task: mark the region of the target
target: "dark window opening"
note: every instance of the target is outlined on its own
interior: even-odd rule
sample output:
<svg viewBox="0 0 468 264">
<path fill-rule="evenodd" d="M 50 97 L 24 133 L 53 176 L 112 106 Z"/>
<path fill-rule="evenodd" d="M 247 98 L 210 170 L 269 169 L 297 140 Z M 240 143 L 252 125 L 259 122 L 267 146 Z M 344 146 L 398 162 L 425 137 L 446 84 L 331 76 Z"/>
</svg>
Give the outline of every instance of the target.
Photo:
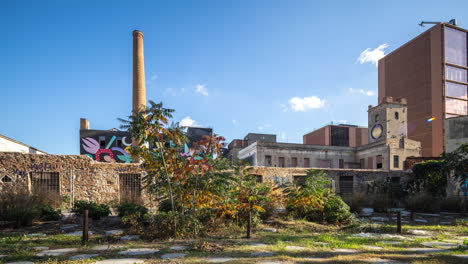
<svg viewBox="0 0 468 264">
<path fill-rule="evenodd" d="M 105 136 L 99 136 L 99 141 L 100 147 L 101 149 L 105 149 L 106 145 Z"/>
<path fill-rule="evenodd" d="M 306 168 L 310 167 L 310 159 L 308 158 L 304 158 L 304 167 Z"/>
<path fill-rule="evenodd" d="M 272 156 L 266 155 L 265 158 L 265 165 L 268 166 L 272 166 Z"/>
<path fill-rule="evenodd" d="M 292 159 L 292 167 L 297 167 L 297 159 L 298 158 L 294 157 Z"/>
<path fill-rule="evenodd" d="M 360 167 L 361 169 L 365 169 L 365 159 L 360 159 Z"/>
<path fill-rule="evenodd" d="M 277 166 L 281 167 L 285 167 L 285 158 L 283 157 L 279 157 L 278 160 L 279 165 Z"/>
<path fill-rule="evenodd" d="M 399 118 L 399 113 L 397 112 L 395 112 L 395 119 L 398 120 Z"/>
<path fill-rule="evenodd" d="M 399 168 L 399 157 L 398 155 L 394 155 L 393 158 L 393 164 L 394 168 Z"/>
<path fill-rule="evenodd" d="M 349 129 L 348 127 L 332 126 L 331 129 L 331 145 L 334 146 L 349 146 Z"/>
<path fill-rule="evenodd" d="M 306 176 L 302 176 L 301 175 L 297 176 L 293 176 L 293 183 L 296 185 L 304 185 L 306 180 Z"/>
<path fill-rule="evenodd" d="M 263 181 L 263 176 L 261 175 L 254 175 L 255 177 L 256 182 L 258 183 L 262 183 Z"/>
<path fill-rule="evenodd" d="M 344 168 L 344 160 L 343 159 L 339 159 L 339 168 Z"/>
<path fill-rule="evenodd" d="M 377 157 L 376 155 L 376 167 L 377 169 L 381 169 L 383 166 L 383 159 L 382 155 L 378 155 Z"/>
<path fill-rule="evenodd" d="M 378 122 L 379 120 L 379 116 L 377 113 L 375 116 L 375 122 Z"/>
<path fill-rule="evenodd" d="M 339 180 L 339 184 L 340 194 L 349 194 L 353 193 L 353 176 L 340 176 Z"/>
<path fill-rule="evenodd" d="M 141 198 L 141 175 L 139 174 L 131 174 L 126 173 L 122 174 L 119 174 L 120 196 L 121 203 L 122 202 L 140 202 Z"/>
<path fill-rule="evenodd" d="M 1 181 L 4 183 L 8 183 L 13 182 L 12 178 L 6 175 L 2 177 Z"/>
</svg>

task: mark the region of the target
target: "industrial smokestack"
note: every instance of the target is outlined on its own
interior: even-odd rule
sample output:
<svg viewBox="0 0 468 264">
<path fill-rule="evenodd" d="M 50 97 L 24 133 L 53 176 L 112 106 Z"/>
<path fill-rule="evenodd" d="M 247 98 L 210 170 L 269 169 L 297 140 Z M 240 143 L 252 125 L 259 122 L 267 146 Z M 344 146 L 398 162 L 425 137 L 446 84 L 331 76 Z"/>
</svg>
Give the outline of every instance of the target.
<svg viewBox="0 0 468 264">
<path fill-rule="evenodd" d="M 133 101 L 132 112 L 134 116 L 139 112 L 146 109 L 146 94 L 145 79 L 144 60 L 144 56 L 143 39 L 144 37 L 142 32 L 138 30 L 134 30 L 133 33 Z"/>
</svg>

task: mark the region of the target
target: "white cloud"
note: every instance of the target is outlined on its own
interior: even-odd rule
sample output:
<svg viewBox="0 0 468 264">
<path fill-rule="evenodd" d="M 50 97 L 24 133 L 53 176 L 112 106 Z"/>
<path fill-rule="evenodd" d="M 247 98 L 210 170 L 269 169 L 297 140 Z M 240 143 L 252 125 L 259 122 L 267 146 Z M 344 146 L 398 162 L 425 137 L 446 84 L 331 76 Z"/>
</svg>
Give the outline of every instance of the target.
<svg viewBox="0 0 468 264">
<path fill-rule="evenodd" d="M 238 124 L 237 123 L 237 120 L 236 119 L 232 119 L 233 126 L 234 125 Z"/>
<path fill-rule="evenodd" d="M 360 64 L 369 63 L 373 64 L 377 67 L 378 60 L 385 56 L 385 51 L 384 51 L 388 46 L 387 42 L 383 44 L 379 45 L 378 47 L 374 49 L 368 48 L 366 49 L 362 52 L 357 60 Z"/>
<path fill-rule="evenodd" d="M 289 100 L 289 102 L 293 111 L 299 112 L 303 112 L 312 109 L 316 109 L 324 107 L 325 103 L 326 102 L 322 99 L 321 99 L 316 96 L 312 96 L 308 97 L 305 97 L 301 98 L 297 97 L 294 97 Z"/>
<path fill-rule="evenodd" d="M 195 91 L 200 94 L 204 96 L 208 96 L 208 94 L 209 96 L 208 91 L 205 85 L 203 85 L 199 84 L 195 86 Z"/>
<path fill-rule="evenodd" d="M 200 125 L 197 121 L 193 120 L 190 116 L 187 116 L 183 118 L 179 123 L 180 126 L 185 127 L 199 127 Z"/>
<path fill-rule="evenodd" d="M 376 94 L 377 93 L 373 90 L 371 90 L 357 89 L 349 88 L 349 91 L 352 93 L 358 93 L 368 96 L 375 96 Z"/>
</svg>

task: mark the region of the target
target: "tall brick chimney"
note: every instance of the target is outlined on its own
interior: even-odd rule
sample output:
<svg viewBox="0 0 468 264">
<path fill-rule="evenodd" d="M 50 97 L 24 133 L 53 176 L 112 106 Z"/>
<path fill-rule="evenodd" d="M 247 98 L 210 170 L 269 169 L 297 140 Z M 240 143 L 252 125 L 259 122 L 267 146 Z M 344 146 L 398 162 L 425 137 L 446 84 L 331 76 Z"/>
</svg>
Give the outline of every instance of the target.
<svg viewBox="0 0 468 264">
<path fill-rule="evenodd" d="M 132 111 L 133 115 L 145 109 L 146 109 L 146 93 L 145 81 L 144 58 L 143 38 L 144 38 L 142 31 L 134 30 L 133 33 L 133 102 Z"/>
</svg>

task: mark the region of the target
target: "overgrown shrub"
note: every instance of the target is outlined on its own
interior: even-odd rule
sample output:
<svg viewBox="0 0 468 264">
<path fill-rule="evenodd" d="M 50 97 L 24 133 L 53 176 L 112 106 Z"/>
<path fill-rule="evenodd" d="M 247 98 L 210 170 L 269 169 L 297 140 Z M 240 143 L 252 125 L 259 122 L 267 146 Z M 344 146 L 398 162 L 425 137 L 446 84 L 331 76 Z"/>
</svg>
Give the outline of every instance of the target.
<svg viewBox="0 0 468 264">
<path fill-rule="evenodd" d="M 72 211 L 73 212 L 77 214 L 82 215 L 83 214 L 85 209 L 89 209 L 89 217 L 93 219 L 93 220 L 97 220 L 110 214 L 110 210 L 108 205 L 102 204 L 97 204 L 93 202 L 88 202 L 81 200 L 77 200 L 74 204 Z"/>
<path fill-rule="evenodd" d="M 128 202 L 118 205 L 117 209 L 120 217 L 128 216 L 131 215 L 135 215 L 141 218 L 147 214 L 148 213 L 148 209 L 144 206 L 143 205 L 129 202 Z"/>
<path fill-rule="evenodd" d="M 158 205 L 158 210 L 159 212 L 163 212 L 167 213 L 172 211 L 171 199 L 166 199 L 161 201 L 160 201 Z"/>
<path fill-rule="evenodd" d="M 56 221 L 60 220 L 61 216 L 61 212 L 60 209 L 54 209 L 51 205 L 45 204 L 40 208 L 40 220 L 45 221 Z"/>
<path fill-rule="evenodd" d="M 436 198 L 432 194 L 424 192 L 420 192 L 422 193 L 416 193 L 409 196 L 406 201 L 406 208 L 411 211 L 418 212 L 434 213 L 438 213 L 440 210 L 440 200 Z"/>
<path fill-rule="evenodd" d="M 309 221 L 322 222 L 334 224 L 347 224 L 351 222 L 353 218 L 349 206 L 344 203 L 342 199 L 331 192 L 330 185 L 330 179 L 326 177 L 324 173 L 310 170 L 304 184 L 300 186 L 293 187 L 288 190 L 288 197 L 287 210 L 293 217 L 305 219 Z"/>
<path fill-rule="evenodd" d="M 464 199 L 465 198 L 455 197 L 448 197 L 450 198 L 443 199 L 440 204 L 440 211 L 445 212 L 451 212 L 456 213 L 467 212 L 468 210 L 468 201 L 462 199 Z"/>
<path fill-rule="evenodd" d="M 143 236 L 153 239 L 163 239 L 173 237 L 174 231 L 173 233 L 174 219 L 172 213 L 160 212 L 157 214 L 149 216 L 148 221 L 148 225 L 145 229 Z M 203 225 L 196 218 L 191 215 L 183 215 L 177 214 L 175 218 L 177 222 L 177 229 L 176 236 L 180 238 L 183 237 L 194 237 L 198 235 L 203 229 Z"/>
</svg>

